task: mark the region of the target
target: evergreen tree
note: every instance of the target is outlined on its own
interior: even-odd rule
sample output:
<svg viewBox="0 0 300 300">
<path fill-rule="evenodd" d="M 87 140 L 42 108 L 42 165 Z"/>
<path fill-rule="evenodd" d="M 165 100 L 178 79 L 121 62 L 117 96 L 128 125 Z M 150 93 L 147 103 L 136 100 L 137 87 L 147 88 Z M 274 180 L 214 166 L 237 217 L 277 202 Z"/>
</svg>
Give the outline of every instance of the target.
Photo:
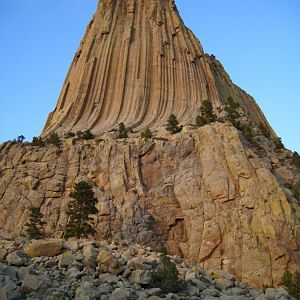
<svg viewBox="0 0 300 300">
<path fill-rule="evenodd" d="M 53 134 L 52 132 L 48 138 L 47 136 L 46 143 L 55 145 L 55 146 L 59 147 L 61 145 L 61 141 L 57 133 L 53 132 Z"/>
<path fill-rule="evenodd" d="M 45 235 L 42 229 L 44 224 L 47 224 L 43 221 L 42 217 L 43 218 L 42 214 L 40 213 L 40 209 L 35 207 L 32 207 L 28 210 L 30 210 L 30 214 L 29 223 L 27 223 L 24 225 L 28 228 L 26 228 L 26 232 L 29 238 L 34 239 L 41 239 L 46 236 Z"/>
<path fill-rule="evenodd" d="M 22 142 L 21 143 L 25 140 L 25 136 L 23 135 L 19 135 L 21 136 L 18 136 L 16 141 L 18 142 Z"/>
<path fill-rule="evenodd" d="M 147 127 L 147 129 L 141 133 L 141 138 L 145 139 L 146 140 L 150 139 L 154 136 L 153 135 L 150 129 Z"/>
<path fill-rule="evenodd" d="M 66 139 L 75 137 L 75 133 L 71 132 L 73 131 L 67 131 L 69 132 L 65 133 L 65 137 Z"/>
<path fill-rule="evenodd" d="M 166 129 L 168 131 L 172 134 L 175 134 L 181 132 L 183 127 L 182 125 L 180 126 L 179 127 L 179 123 L 175 115 L 173 113 L 169 118 L 167 122 Z"/>
<path fill-rule="evenodd" d="M 82 132 L 81 138 L 85 140 L 90 140 L 94 138 L 94 136 L 91 132 L 90 130 L 85 130 L 87 131 Z"/>
<path fill-rule="evenodd" d="M 119 135 L 118 133 L 118 138 L 122 139 L 127 138 L 128 138 L 128 132 L 130 131 L 129 127 L 128 129 L 122 121 L 119 125 L 118 131 Z"/>
<path fill-rule="evenodd" d="M 238 110 L 240 106 L 239 103 L 235 102 L 231 96 L 227 98 L 227 103 L 225 106 L 225 110 L 227 114 L 227 115 L 226 119 L 234 126 L 238 129 L 241 130 L 241 125 L 239 119 L 241 116 Z"/>
<path fill-rule="evenodd" d="M 32 142 L 33 146 L 36 146 L 41 147 L 45 146 L 45 142 L 42 137 L 33 137 Z"/>
<path fill-rule="evenodd" d="M 163 292 L 168 293 L 172 292 L 176 293 L 180 290 L 181 286 L 178 276 L 178 272 L 176 266 L 165 253 L 164 253 L 160 255 L 161 265 L 154 271 L 153 277 L 154 285 L 157 286 L 162 289 Z"/>
<path fill-rule="evenodd" d="M 75 184 L 74 191 L 69 194 L 75 200 L 72 200 L 68 207 L 67 214 L 69 216 L 69 220 L 66 229 L 65 238 L 74 237 L 78 238 L 82 237 L 86 237 L 91 234 L 92 235 L 96 232 L 92 226 L 93 218 L 89 216 L 98 212 L 97 207 L 96 209 L 97 200 L 94 196 L 94 191 L 93 193 L 92 187 L 87 181 L 81 181 Z"/>
</svg>

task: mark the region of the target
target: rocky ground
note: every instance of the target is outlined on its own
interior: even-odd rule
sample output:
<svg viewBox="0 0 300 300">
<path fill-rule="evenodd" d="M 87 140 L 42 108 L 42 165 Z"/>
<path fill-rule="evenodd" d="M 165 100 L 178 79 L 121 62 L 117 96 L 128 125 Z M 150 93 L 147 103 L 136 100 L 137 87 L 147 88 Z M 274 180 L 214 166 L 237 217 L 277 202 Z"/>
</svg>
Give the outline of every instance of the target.
<svg viewBox="0 0 300 300">
<path fill-rule="evenodd" d="M 52 300 L 67 299 L 87 300 L 98 299 L 104 300 L 147 299 L 153 300 L 164 299 L 218 299 L 222 300 L 239 299 L 269 300 L 274 299 L 293 299 L 284 288 L 267 288 L 265 293 L 252 289 L 238 282 L 232 275 L 220 270 L 205 270 L 189 263 L 176 256 L 171 257 L 171 261 L 175 263 L 181 283 L 182 289 L 174 293 L 168 293 L 154 285 L 153 274 L 161 264 L 161 254 L 154 251 L 150 248 L 122 241 L 109 243 L 105 241 L 100 242 L 88 240 L 73 240 L 65 241 L 56 239 L 29 241 L 22 238 L 18 238 L 10 240 L 0 239 L 0 300 L 25 299 L 35 300 L 42 299 Z"/>
</svg>

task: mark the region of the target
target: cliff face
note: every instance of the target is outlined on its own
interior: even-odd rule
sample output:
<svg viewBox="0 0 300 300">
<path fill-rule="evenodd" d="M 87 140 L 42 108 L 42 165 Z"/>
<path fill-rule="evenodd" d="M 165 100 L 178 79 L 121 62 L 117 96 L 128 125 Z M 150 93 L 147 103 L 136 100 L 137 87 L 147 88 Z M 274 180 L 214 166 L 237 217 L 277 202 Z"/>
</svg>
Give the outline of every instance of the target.
<svg viewBox="0 0 300 300">
<path fill-rule="evenodd" d="M 285 174 L 284 180 L 294 181 L 292 169 L 282 166 L 272 153 L 262 159 L 242 144 L 237 130 L 228 124 L 215 123 L 196 130 L 189 130 L 160 141 L 145 143 L 139 138 L 120 140 L 113 139 L 86 141 L 67 139 L 60 149 L 54 146 L 40 148 L 25 144 L 3 143 L 0 152 L 1 158 L 0 201 L 0 226 L 3 231 L 18 234 L 24 233 L 24 224 L 28 221 L 29 213 L 28 208 L 32 206 L 40 207 L 46 221 L 46 230 L 49 236 L 61 237 L 67 221 L 65 211 L 70 200 L 69 194 L 77 180 L 87 180 L 93 183 L 98 202 L 99 215 L 95 216 L 98 239 L 123 239 L 158 248 L 166 244 L 170 253 L 180 255 L 208 269 L 222 269 L 233 274 L 239 279 L 253 286 L 260 287 L 264 284 L 278 284 L 285 267 L 295 270 L 300 262 L 300 215 L 299 205 L 289 190 L 283 188 L 282 179 L 272 174 Z M 287 151 L 282 151 L 282 160 L 289 156 Z"/>
<path fill-rule="evenodd" d="M 173 0 L 149 0 L 145 1 L 135 0 L 104 0 L 99 2 L 98 8 L 76 53 L 65 81 L 55 109 L 49 116 L 42 134 L 45 136 L 52 132 L 63 133 L 69 130 L 75 131 L 88 129 L 97 134 L 114 129 L 118 123 L 123 122 L 130 127 L 143 129 L 149 126 L 153 129 L 164 124 L 171 114 L 175 114 L 181 123 L 188 124 L 195 122 L 202 100 L 211 100 L 215 110 L 225 102 L 228 96 L 233 96 L 247 110 L 251 111 L 250 117 L 254 123 L 262 123 L 269 128 L 269 125 L 251 97 L 233 85 L 228 76 L 223 70 L 219 62 L 205 54 L 199 41 L 187 27 L 183 24 Z"/>
</svg>

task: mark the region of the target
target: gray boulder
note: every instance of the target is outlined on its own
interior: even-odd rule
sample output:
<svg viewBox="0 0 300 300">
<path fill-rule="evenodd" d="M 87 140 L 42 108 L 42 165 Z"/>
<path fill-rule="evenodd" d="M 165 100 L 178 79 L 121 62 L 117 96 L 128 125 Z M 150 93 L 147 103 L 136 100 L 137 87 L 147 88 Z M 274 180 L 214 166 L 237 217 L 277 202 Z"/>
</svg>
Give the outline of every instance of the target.
<svg viewBox="0 0 300 300">
<path fill-rule="evenodd" d="M 6 258 L 8 265 L 21 266 L 22 266 L 26 265 L 27 261 L 27 260 L 25 256 L 22 251 L 18 250 L 8 254 Z"/>
</svg>

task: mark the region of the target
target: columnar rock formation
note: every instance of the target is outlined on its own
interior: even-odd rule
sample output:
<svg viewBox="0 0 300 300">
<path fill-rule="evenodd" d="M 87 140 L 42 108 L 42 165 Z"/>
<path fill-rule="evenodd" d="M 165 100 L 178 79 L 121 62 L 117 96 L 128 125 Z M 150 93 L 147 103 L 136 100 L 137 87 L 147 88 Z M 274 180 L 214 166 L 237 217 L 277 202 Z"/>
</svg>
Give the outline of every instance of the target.
<svg viewBox="0 0 300 300">
<path fill-rule="evenodd" d="M 99 2 L 97 11 L 89 25 L 85 35 L 71 65 L 69 72 L 65 80 L 56 108 L 49 116 L 43 132 L 44 136 L 54 131 L 61 133 L 70 130 L 74 131 L 90 129 L 95 134 L 115 128 L 118 123 L 123 122 L 128 126 L 144 128 L 148 126 L 154 128 L 165 123 L 170 114 L 174 113 L 183 124 L 193 123 L 203 100 L 211 100 L 215 108 L 225 102 L 228 96 L 232 96 L 247 108 L 254 122 L 260 122 L 267 126 L 267 122 L 251 97 L 233 85 L 227 74 L 222 70 L 222 66 L 213 58 L 205 54 L 199 41 L 183 23 L 179 15 L 173 0 L 103 0 Z"/>
</svg>

